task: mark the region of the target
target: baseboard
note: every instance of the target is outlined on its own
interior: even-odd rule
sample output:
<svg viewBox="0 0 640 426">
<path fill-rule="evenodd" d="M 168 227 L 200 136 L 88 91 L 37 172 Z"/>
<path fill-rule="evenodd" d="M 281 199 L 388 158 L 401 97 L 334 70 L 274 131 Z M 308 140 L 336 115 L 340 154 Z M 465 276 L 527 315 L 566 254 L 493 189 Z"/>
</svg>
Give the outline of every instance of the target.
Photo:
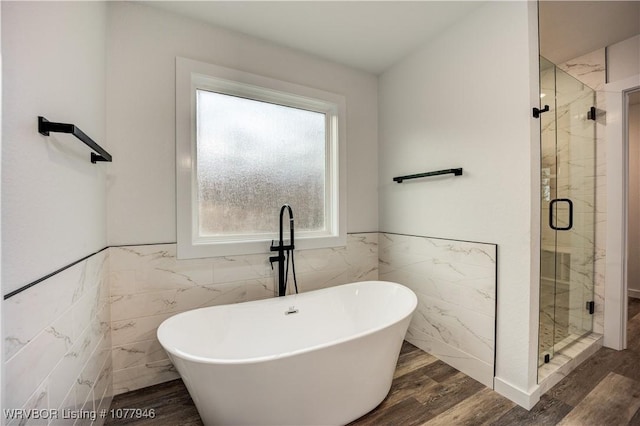
<svg viewBox="0 0 640 426">
<path fill-rule="evenodd" d="M 514 402 L 525 409 L 529 410 L 535 406 L 540 399 L 540 388 L 537 384 L 532 391 L 528 392 L 521 389 L 503 380 L 498 377 L 494 377 L 494 390 L 503 396 Z"/>
</svg>

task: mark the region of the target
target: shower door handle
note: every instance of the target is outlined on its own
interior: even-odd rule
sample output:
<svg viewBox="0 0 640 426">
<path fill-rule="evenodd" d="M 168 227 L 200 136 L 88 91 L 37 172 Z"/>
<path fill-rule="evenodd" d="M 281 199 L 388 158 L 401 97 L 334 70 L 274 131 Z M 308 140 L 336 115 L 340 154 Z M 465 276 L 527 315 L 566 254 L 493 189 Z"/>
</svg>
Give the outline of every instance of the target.
<svg viewBox="0 0 640 426">
<path fill-rule="evenodd" d="M 566 198 L 558 198 L 560 199 L 555 199 L 550 202 L 549 211 L 549 226 L 555 230 L 564 231 L 572 229 L 573 225 L 573 203 L 570 199 Z M 559 227 L 555 226 L 553 220 L 554 216 L 553 211 L 554 205 L 559 202 L 564 202 L 568 203 L 569 209 L 569 224 L 565 227 Z"/>
</svg>

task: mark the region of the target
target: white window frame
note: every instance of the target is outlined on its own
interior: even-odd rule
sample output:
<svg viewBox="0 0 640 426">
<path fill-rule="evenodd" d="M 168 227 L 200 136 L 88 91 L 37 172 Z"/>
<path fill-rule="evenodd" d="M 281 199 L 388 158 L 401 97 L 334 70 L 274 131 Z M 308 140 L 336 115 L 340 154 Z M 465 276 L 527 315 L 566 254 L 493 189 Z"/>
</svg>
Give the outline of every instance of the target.
<svg viewBox="0 0 640 426">
<path fill-rule="evenodd" d="M 177 254 L 180 259 L 263 253 L 269 253 L 270 241 L 278 238 L 277 233 L 248 235 L 203 237 L 198 235 L 198 210 L 196 156 L 196 90 L 200 89 L 323 113 L 327 116 L 326 180 L 329 196 L 325 198 L 325 232 L 295 232 L 295 249 L 310 249 L 342 246 L 346 245 L 346 104 L 344 96 L 250 73 L 178 57 L 176 61 L 176 206 L 177 228 Z M 288 238 L 288 221 L 285 221 L 285 238 Z M 268 212 L 277 219 L 280 211 Z"/>
</svg>

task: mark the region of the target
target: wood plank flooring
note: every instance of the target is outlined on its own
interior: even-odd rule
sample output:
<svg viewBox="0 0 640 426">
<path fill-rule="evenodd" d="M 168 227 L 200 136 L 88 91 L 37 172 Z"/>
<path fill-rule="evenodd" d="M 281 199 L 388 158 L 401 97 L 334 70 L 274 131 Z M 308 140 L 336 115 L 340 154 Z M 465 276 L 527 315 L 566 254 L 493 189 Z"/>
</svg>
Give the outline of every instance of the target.
<svg viewBox="0 0 640 426">
<path fill-rule="evenodd" d="M 621 351 L 602 348 L 543 396 L 537 405 L 529 412 L 432 356 L 405 341 L 400 355 L 391 390 L 386 398 L 376 409 L 351 423 L 350 426 L 387 425 L 494 425 L 498 426 L 527 425 L 596 425 L 601 426 L 640 425 L 640 299 L 629 299 L 628 349 Z M 154 419 L 117 419 L 107 418 L 106 425 L 148 425 L 171 426 L 178 425 L 195 426 L 203 425 L 196 409 L 180 379 L 116 396 L 110 408 L 153 408 L 156 415 Z"/>
</svg>

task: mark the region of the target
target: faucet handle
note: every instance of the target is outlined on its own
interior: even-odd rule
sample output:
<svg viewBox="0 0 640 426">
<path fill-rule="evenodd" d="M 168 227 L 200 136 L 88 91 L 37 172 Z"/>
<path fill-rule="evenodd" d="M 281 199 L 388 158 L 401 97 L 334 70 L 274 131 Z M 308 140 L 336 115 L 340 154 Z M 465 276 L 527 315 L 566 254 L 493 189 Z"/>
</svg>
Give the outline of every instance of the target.
<svg viewBox="0 0 640 426">
<path fill-rule="evenodd" d="M 273 263 L 280 260 L 279 257 L 280 256 L 271 256 L 270 255 L 269 260 L 271 267 L 271 269 L 274 270 L 274 268 Z M 274 245 L 274 240 L 272 240 L 270 250 L 272 251 L 276 251 L 276 249 Z"/>
</svg>

